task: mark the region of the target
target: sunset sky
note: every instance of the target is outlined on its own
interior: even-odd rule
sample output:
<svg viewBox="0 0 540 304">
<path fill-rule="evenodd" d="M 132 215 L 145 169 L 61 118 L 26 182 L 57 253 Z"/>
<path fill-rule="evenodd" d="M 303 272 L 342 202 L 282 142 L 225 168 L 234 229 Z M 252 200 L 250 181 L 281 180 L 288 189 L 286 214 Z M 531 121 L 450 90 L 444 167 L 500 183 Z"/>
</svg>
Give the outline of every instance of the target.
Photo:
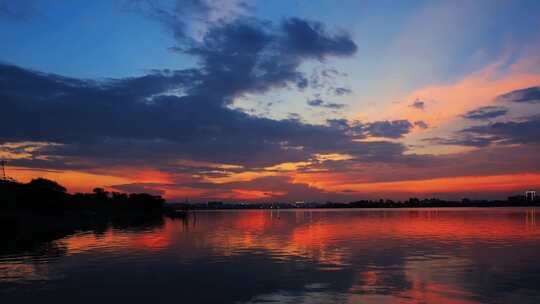
<svg viewBox="0 0 540 304">
<path fill-rule="evenodd" d="M 0 0 L 0 99 L 2 117 L 0 123 L 0 158 L 8 160 L 7 175 L 23 182 L 39 176 L 59 181 L 72 192 L 89 191 L 95 187 L 124 192 L 147 192 L 164 195 L 169 201 L 298 201 L 346 201 L 381 198 L 436 197 L 448 199 L 475 198 L 502 198 L 540 187 L 540 1 L 477 0 L 473 1 L 351 1 L 135 0 L 56 1 L 52 0 Z"/>
</svg>

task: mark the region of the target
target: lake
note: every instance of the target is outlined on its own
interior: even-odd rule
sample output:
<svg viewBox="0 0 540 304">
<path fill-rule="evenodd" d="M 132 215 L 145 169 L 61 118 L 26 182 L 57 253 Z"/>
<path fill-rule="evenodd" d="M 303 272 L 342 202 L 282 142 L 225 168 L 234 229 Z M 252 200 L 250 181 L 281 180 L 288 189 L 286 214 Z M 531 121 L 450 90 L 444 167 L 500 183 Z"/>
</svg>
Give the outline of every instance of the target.
<svg viewBox="0 0 540 304">
<path fill-rule="evenodd" d="M 134 226 L 113 226 L 98 230 L 74 233 L 23 251 L 4 252 L 0 256 L 0 303 L 309 303 L 540 303 L 540 224 L 536 220 L 540 209 L 526 208 L 443 209 L 302 210 L 218 211 L 193 212 L 188 218 L 162 221 Z"/>
</svg>

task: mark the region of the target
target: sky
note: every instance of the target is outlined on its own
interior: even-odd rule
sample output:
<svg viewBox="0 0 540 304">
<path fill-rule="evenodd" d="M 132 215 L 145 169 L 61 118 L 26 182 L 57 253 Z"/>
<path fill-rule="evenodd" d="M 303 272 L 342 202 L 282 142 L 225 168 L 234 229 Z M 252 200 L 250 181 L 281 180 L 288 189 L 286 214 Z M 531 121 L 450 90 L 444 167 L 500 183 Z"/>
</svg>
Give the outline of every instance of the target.
<svg viewBox="0 0 540 304">
<path fill-rule="evenodd" d="M 410 197 L 454 199 L 469 198 L 498 199 L 540 187 L 540 1 L 339 1 L 174 0 L 63 1 L 43 0 L 0 0 L 0 101 L 3 106 L 0 127 L 0 158 L 8 160 L 7 175 L 23 182 L 38 177 L 54 179 L 73 192 L 90 191 L 96 186 L 119 192 L 146 192 L 163 195 L 170 201 L 204 202 L 212 200 L 258 202 L 343 201 L 385 198 L 402 200 Z"/>
</svg>

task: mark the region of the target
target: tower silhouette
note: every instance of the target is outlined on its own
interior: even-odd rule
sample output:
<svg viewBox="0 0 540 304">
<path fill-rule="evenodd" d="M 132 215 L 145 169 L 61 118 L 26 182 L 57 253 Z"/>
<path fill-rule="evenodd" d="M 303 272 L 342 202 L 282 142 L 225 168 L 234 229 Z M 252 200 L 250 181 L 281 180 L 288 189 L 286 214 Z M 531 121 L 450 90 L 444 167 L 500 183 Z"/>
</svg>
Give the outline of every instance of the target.
<svg viewBox="0 0 540 304">
<path fill-rule="evenodd" d="M 7 163 L 7 161 L 3 160 L 0 161 L 1 171 L 1 180 L 7 180 L 7 176 L 6 174 L 5 167 Z"/>
</svg>

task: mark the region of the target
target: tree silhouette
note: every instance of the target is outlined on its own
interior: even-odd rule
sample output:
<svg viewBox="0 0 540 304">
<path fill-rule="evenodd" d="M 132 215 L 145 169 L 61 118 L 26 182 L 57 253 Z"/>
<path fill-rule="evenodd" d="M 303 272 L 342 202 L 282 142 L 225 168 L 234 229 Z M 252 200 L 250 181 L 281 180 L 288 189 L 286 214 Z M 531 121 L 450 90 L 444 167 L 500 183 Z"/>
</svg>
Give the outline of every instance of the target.
<svg viewBox="0 0 540 304">
<path fill-rule="evenodd" d="M 43 178 L 37 178 L 30 181 L 29 186 L 32 186 L 31 187 L 42 190 L 47 190 L 64 193 L 68 190 L 67 189 L 56 182 L 54 181 Z"/>
</svg>

